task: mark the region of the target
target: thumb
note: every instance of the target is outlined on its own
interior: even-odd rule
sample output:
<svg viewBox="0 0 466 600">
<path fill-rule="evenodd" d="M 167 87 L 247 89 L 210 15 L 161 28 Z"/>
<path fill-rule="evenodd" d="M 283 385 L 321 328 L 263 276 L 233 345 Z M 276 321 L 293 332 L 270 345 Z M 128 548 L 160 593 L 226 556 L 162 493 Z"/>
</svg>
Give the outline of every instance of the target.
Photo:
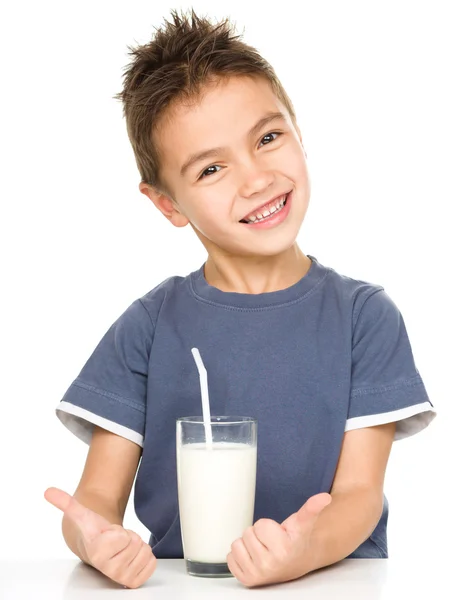
<svg viewBox="0 0 466 600">
<path fill-rule="evenodd" d="M 281 524 L 290 536 L 300 535 L 304 531 L 312 530 L 317 520 L 324 508 L 330 504 L 332 500 L 330 494 L 324 493 L 320 493 L 309 498 L 299 510 L 291 515 Z"/>
<path fill-rule="evenodd" d="M 77 525 L 86 541 L 91 541 L 103 532 L 112 528 L 112 524 L 103 517 L 82 505 L 78 500 L 66 492 L 54 487 L 47 489 L 44 494 L 46 500 L 60 510 Z"/>
</svg>

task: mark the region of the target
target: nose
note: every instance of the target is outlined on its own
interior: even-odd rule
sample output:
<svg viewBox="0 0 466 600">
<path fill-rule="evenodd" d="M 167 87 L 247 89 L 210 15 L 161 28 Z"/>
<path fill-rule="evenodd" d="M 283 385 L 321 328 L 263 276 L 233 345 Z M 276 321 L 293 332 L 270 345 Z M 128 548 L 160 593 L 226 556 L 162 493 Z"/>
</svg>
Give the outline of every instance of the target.
<svg viewBox="0 0 466 600">
<path fill-rule="evenodd" d="M 259 164 L 251 162 L 249 165 L 243 165 L 240 174 L 240 183 L 238 187 L 238 193 L 243 197 L 250 197 L 264 192 L 274 184 L 274 176 L 273 171 L 260 166 Z"/>
</svg>

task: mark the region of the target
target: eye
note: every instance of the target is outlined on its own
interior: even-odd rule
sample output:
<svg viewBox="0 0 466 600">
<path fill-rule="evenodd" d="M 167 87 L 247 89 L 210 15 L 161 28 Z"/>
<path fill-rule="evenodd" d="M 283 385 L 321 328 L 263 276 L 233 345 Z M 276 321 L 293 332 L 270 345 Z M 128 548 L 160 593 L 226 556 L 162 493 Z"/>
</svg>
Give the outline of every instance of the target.
<svg viewBox="0 0 466 600">
<path fill-rule="evenodd" d="M 221 167 L 218 165 L 212 165 L 208 167 L 201 173 L 199 179 L 205 178 L 203 177 L 209 176 L 216 173 L 220 170 Z"/>
<path fill-rule="evenodd" d="M 281 135 L 282 135 L 281 132 L 271 132 L 267 134 L 261 139 L 261 145 L 264 141 L 266 145 L 274 141 Z"/>
</svg>

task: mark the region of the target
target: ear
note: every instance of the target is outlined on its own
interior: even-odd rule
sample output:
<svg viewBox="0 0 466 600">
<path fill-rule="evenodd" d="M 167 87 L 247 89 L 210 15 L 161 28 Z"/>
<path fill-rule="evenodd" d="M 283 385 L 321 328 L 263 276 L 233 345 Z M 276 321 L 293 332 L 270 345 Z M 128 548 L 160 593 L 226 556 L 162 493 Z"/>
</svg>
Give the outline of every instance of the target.
<svg viewBox="0 0 466 600">
<path fill-rule="evenodd" d="M 142 182 L 139 185 L 140 192 L 147 196 L 159 211 L 176 227 L 183 227 L 189 224 L 189 220 L 181 213 L 176 202 L 165 193 L 154 188 L 146 183 Z"/>
</svg>

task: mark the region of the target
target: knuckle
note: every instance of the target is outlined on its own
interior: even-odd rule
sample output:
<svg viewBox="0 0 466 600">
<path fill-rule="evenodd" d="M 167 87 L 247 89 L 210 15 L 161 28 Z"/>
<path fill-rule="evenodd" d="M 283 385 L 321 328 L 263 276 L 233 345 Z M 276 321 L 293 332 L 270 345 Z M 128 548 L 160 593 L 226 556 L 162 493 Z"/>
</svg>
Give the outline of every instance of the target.
<svg viewBox="0 0 466 600">
<path fill-rule="evenodd" d="M 134 558 L 139 552 L 140 551 L 143 544 L 142 540 L 134 538 L 133 538 L 129 541 L 127 552 L 129 556 L 129 557 Z"/>
<path fill-rule="evenodd" d="M 270 523 L 270 519 L 262 518 L 257 521 L 256 522 L 253 527 L 257 527 L 257 526 L 261 527 L 269 524 Z"/>
<path fill-rule="evenodd" d="M 132 545 L 136 554 L 140 552 L 144 547 L 144 543 L 142 539 L 140 538 L 132 541 Z"/>
<path fill-rule="evenodd" d="M 255 531 L 264 531 L 264 530 L 269 528 L 270 526 L 270 520 L 263 518 L 261 519 L 260 519 L 254 524 L 252 529 Z"/>
<path fill-rule="evenodd" d="M 111 531 L 107 531 L 102 534 L 97 538 L 96 542 L 96 546 L 100 547 L 103 553 L 106 553 L 110 556 L 116 552 L 121 550 L 129 544 L 129 538 L 124 530 L 117 531 L 116 529 Z"/>
<path fill-rule="evenodd" d="M 276 535 L 281 529 L 280 525 L 276 522 L 272 520 L 268 519 L 260 519 L 256 524 L 255 522 L 254 528 L 255 532 L 260 539 L 261 536 L 268 537 L 272 535 Z"/>
<path fill-rule="evenodd" d="M 141 541 L 142 543 L 142 539 L 138 534 L 131 530 L 127 530 L 130 536 L 132 542 L 133 541 L 137 542 Z"/>
<path fill-rule="evenodd" d="M 248 538 L 255 535 L 255 531 L 254 526 L 250 526 L 244 531 L 243 536 L 244 537 L 248 537 Z"/>
<path fill-rule="evenodd" d="M 144 543 L 139 546 L 137 550 L 136 555 L 138 559 L 138 563 L 142 564 L 146 564 L 150 558 L 148 549 L 146 543 L 145 545 Z"/>
</svg>

